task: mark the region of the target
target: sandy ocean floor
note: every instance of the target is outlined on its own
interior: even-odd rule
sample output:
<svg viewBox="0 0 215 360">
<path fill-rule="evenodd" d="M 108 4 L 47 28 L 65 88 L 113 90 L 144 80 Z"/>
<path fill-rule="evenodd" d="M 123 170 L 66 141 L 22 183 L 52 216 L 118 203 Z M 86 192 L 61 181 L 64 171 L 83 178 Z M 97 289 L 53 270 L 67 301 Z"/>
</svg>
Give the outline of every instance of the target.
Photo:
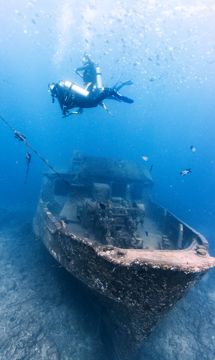
<svg viewBox="0 0 215 360">
<path fill-rule="evenodd" d="M 44 247 L 33 235 L 31 223 L 32 216 L 27 209 L 17 209 L 13 210 L 1 209 L 0 214 L 0 360 L 110 360 L 102 343 L 99 336 L 99 321 L 92 307 L 92 300 L 86 297 L 80 285 L 53 260 Z M 215 272 L 212 271 L 178 304 L 174 310 L 165 317 L 143 346 L 141 360 L 215 360 Z"/>
</svg>

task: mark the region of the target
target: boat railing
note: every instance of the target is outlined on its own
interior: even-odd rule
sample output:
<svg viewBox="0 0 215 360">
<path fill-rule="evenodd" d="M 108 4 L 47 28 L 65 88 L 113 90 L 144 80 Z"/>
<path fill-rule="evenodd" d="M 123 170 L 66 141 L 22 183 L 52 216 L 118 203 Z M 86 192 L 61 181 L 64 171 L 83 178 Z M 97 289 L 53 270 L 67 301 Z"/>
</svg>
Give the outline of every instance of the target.
<svg viewBox="0 0 215 360">
<path fill-rule="evenodd" d="M 168 237 L 172 244 L 175 249 L 189 249 L 194 246 L 203 245 L 207 250 L 208 246 L 208 241 L 199 233 L 169 211 L 158 204 L 154 203 L 155 202 L 150 201 L 148 210 L 154 218 L 155 217 L 163 234 Z"/>
</svg>

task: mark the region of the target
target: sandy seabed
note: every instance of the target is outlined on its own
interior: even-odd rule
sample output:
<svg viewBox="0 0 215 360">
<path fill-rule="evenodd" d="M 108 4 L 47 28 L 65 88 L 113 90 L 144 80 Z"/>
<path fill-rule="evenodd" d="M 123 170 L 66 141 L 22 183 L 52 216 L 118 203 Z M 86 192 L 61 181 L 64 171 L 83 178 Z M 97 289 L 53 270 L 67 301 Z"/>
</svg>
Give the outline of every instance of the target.
<svg viewBox="0 0 215 360">
<path fill-rule="evenodd" d="M 93 309 L 92 299 L 87 297 L 82 288 L 73 278 L 52 259 L 41 242 L 36 239 L 32 230 L 32 212 L 27 209 L 0 209 L 0 360 L 110 360 L 100 339 L 99 330 L 99 320 Z M 215 271 L 211 271 L 202 280 L 171 312 L 167 314 L 148 339 L 143 346 L 141 360 L 215 360 Z"/>
</svg>

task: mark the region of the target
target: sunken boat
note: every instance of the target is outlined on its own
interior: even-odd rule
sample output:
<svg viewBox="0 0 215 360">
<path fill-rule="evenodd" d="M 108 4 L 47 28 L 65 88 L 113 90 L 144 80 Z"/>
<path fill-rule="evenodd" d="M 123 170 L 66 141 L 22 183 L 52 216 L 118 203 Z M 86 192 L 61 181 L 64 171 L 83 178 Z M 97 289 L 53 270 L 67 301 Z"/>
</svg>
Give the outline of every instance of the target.
<svg viewBox="0 0 215 360">
<path fill-rule="evenodd" d="M 41 239 L 52 256 L 68 271 L 90 289 L 101 309 L 102 325 L 111 340 L 111 345 L 115 359 L 129 360 L 138 358 L 138 352 L 143 342 L 164 314 L 171 309 L 200 278 L 211 268 L 215 266 L 215 258 L 208 256 L 208 242 L 202 235 L 164 208 L 151 200 L 150 192 L 153 182 L 149 171 L 143 167 L 131 162 L 84 156 L 76 154 L 73 159 L 71 168 L 68 172 L 59 174 L 46 174 L 42 188 L 41 195 L 34 221 L 34 229 L 37 236 Z"/>
</svg>

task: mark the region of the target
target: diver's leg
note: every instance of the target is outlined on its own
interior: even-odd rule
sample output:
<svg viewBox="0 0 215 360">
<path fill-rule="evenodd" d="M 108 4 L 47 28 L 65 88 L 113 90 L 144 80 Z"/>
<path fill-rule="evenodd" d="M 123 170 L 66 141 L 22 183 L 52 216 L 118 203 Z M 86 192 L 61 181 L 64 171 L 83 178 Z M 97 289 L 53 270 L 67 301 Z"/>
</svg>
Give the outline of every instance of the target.
<svg viewBox="0 0 215 360">
<path fill-rule="evenodd" d="M 125 96 L 121 96 L 121 100 L 120 101 L 131 104 L 132 103 L 135 101 L 133 100 L 132 99 Z"/>
<path fill-rule="evenodd" d="M 106 99 L 110 99 L 118 101 L 121 101 L 121 95 L 112 88 L 105 88 L 105 89 L 102 94 L 103 98 L 100 100 Z"/>
<path fill-rule="evenodd" d="M 133 103 L 134 101 L 131 99 L 125 96 L 123 96 L 119 93 L 113 89 L 109 89 L 109 94 L 110 94 L 112 99 L 117 101 L 129 103 Z"/>
</svg>

